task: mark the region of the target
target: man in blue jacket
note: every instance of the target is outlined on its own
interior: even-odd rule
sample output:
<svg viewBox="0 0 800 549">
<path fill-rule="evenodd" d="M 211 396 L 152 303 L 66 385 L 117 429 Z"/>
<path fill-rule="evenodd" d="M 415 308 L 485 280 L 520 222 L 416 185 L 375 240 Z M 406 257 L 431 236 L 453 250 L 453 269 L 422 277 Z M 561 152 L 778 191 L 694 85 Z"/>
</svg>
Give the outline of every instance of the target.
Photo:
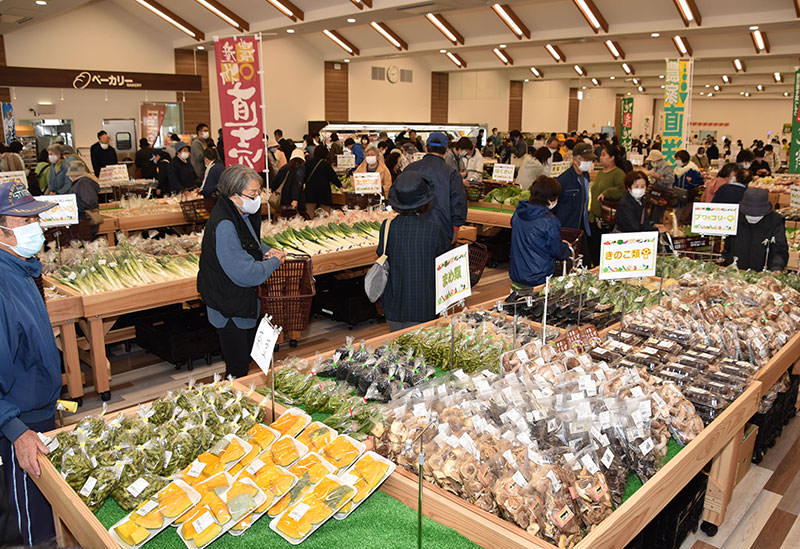
<svg viewBox="0 0 800 549">
<path fill-rule="evenodd" d="M 435 196 L 432 208 L 425 214 L 441 225 L 445 233 L 455 241 L 458 230 L 466 221 L 467 208 L 466 190 L 460 173 L 446 164 L 444 156 L 448 149 L 449 141 L 447 135 L 442 132 L 434 132 L 427 138 L 427 153 L 421 160 L 412 163 L 405 169 L 419 172 L 424 178 L 432 183 Z"/>
<path fill-rule="evenodd" d="M 29 476 L 39 477 L 39 455 L 49 452 L 36 433 L 54 430 L 55 405 L 61 389 L 61 362 L 45 305 L 33 278 L 41 274 L 42 265 L 34 256 L 40 251 L 45 240 L 37 216 L 55 205 L 35 200 L 21 181 L 0 183 L 0 434 L 0 450 L 11 511 L 16 515 L 16 524 L 26 545 L 34 545 L 46 542 L 55 536 L 51 507 Z"/>
<path fill-rule="evenodd" d="M 583 230 L 587 236 L 591 234 L 588 217 L 590 177 L 589 173 L 592 169 L 593 161 L 597 158 L 590 144 L 581 142 L 576 144 L 573 150 L 572 166 L 558 177 L 561 189 L 557 205 L 554 212 L 562 227 Z"/>
</svg>

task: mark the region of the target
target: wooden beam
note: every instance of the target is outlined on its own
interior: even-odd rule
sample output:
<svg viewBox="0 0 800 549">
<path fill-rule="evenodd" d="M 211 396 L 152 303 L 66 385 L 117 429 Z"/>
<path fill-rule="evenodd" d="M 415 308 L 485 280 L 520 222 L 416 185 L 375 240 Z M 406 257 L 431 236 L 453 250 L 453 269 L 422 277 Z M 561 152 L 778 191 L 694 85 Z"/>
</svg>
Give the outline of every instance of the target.
<svg viewBox="0 0 800 549">
<path fill-rule="evenodd" d="M 270 4 L 283 13 L 293 21 L 304 21 L 304 12 L 290 1 L 288 0 L 265 0 Z M 287 11 L 292 13 L 290 15 Z"/>
<path fill-rule="evenodd" d="M 155 0 L 136 0 L 137 3 L 159 17 L 164 21 L 174 26 L 186 34 L 194 33 L 193 39 L 200 41 L 206 40 L 203 32 L 193 25 Z M 184 27 L 182 30 L 180 27 Z"/>
<path fill-rule="evenodd" d="M 212 13 L 233 27 L 246 32 L 249 31 L 249 23 L 243 18 L 216 0 L 194 0 Z"/>
<path fill-rule="evenodd" d="M 201 91 L 201 81 L 199 76 L 155 73 L 139 73 L 123 71 L 110 71 L 75 69 L 58 69 L 23 67 L 4 67 L 0 74 L 0 86 L 10 86 L 56 88 L 123 90 L 127 89 L 148 90 L 179 91 Z"/>
</svg>

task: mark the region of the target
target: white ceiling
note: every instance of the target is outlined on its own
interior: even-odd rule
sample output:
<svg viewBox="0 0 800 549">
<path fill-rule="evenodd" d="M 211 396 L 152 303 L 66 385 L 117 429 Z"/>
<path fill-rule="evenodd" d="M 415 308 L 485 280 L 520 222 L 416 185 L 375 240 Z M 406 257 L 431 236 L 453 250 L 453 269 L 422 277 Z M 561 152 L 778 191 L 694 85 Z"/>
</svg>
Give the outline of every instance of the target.
<svg viewBox="0 0 800 549">
<path fill-rule="evenodd" d="M 748 90 L 755 97 L 778 97 L 792 89 L 794 71 L 800 59 L 800 22 L 792 0 L 697 0 L 703 26 L 685 27 L 673 0 L 595 0 L 595 4 L 609 25 L 609 32 L 594 33 L 572 0 L 506 0 L 531 32 L 531 39 L 519 40 L 491 9 L 492 2 L 481 0 L 373 0 L 373 9 L 360 10 L 348 0 L 292 0 L 305 14 L 304 21 L 294 23 L 265 0 L 220 0 L 222 4 L 249 22 L 251 32 L 263 31 L 265 40 L 287 37 L 298 42 L 298 47 L 316 50 L 324 60 L 344 60 L 346 53 L 321 33 L 323 28 L 335 29 L 361 51 L 351 62 L 385 63 L 396 56 L 409 56 L 435 71 L 461 71 L 440 50 L 456 51 L 467 63 L 467 70 L 507 70 L 510 79 L 534 79 L 528 68 L 534 64 L 548 79 L 568 80 L 571 86 L 592 88 L 591 77 L 599 78 L 602 87 L 613 88 L 619 93 L 639 92 L 602 43 L 608 38 L 618 42 L 647 94 L 659 95 L 665 58 L 678 56 L 671 36 L 679 34 L 687 39 L 695 55 L 695 93 L 712 91 L 715 84 L 722 86 L 720 97 L 736 97 Z M 208 46 L 215 36 L 231 35 L 236 31 L 193 0 L 161 0 L 162 4 L 204 32 Z M 0 0 L 0 32 L 8 32 L 6 15 L 41 17 L 78 6 L 87 0 L 51 0 L 44 9 L 33 5 L 33 0 Z M 174 38 L 175 47 L 194 47 L 199 44 L 131 0 L 103 0 L 112 9 L 119 10 L 121 18 L 130 14 Z M 429 11 L 443 14 L 465 39 L 465 45 L 454 47 L 423 15 Z M 409 46 L 408 51 L 399 52 L 368 25 L 372 20 L 386 22 Z M 767 34 L 771 50 L 769 54 L 756 54 L 748 28 L 754 24 Z M 557 64 L 543 47 L 548 41 L 558 45 L 568 62 Z M 505 43 L 514 66 L 504 67 L 491 49 Z M 746 63 L 746 74 L 736 74 L 730 60 L 737 56 Z M 586 77 L 579 78 L 572 67 L 577 63 L 586 69 Z M 775 83 L 772 74 L 777 71 L 784 76 L 784 83 Z M 720 76 L 727 73 L 734 82 L 723 86 Z M 755 91 L 758 83 L 766 86 L 763 94 Z M 348 16 L 356 19 L 356 23 L 347 23 Z"/>
</svg>

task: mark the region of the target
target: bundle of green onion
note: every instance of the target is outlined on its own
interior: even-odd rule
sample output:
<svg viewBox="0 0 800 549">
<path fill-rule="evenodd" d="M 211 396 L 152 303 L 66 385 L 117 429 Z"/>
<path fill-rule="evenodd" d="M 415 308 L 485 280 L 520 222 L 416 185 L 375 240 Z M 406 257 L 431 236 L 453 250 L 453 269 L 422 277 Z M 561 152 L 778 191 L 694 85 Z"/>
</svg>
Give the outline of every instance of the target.
<svg viewBox="0 0 800 549">
<path fill-rule="evenodd" d="M 96 253 L 71 266 L 62 266 L 49 275 L 58 282 L 85 295 L 89 295 L 128 288 L 144 286 L 150 284 L 197 276 L 199 259 L 196 255 L 156 257 L 140 252 L 129 245 L 122 243 L 116 250 Z"/>
<path fill-rule="evenodd" d="M 351 225 L 344 223 L 331 222 L 326 225 L 310 226 L 298 228 L 289 227 L 281 232 L 262 237 L 262 242 L 270 247 L 292 253 L 315 255 L 335 252 L 358 248 L 377 246 L 381 221 L 359 221 Z"/>
</svg>

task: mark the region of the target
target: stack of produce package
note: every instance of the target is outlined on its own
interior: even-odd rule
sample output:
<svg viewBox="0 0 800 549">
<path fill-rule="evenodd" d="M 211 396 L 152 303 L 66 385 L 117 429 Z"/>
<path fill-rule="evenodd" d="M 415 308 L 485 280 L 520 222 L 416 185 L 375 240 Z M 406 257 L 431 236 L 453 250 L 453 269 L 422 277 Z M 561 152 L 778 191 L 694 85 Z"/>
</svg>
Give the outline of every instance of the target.
<svg viewBox="0 0 800 549">
<path fill-rule="evenodd" d="M 51 451 L 48 457 L 60 469 L 62 476 L 94 513 L 111 497 L 128 514 L 108 529 L 123 547 L 140 547 L 172 524 L 178 537 L 191 549 L 204 547 L 225 533 L 240 537 L 266 514 L 270 528 L 294 545 L 302 541 L 330 518 L 344 519 L 392 473 L 394 466 L 380 455 L 365 451 L 365 445 L 317 421 L 299 409 L 289 409 L 268 426 L 261 406 L 227 383 L 199 384 L 141 407 L 133 417 L 120 415 L 107 422 L 103 416 L 88 417 L 74 428 L 45 441 Z"/>
<path fill-rule="evenodd" d="M 161 198 L 158 199 L 135 196 L 124 197 L 120 199 L 117 207 L 113 208 L 101 208 L 101 215 L 108 217 L 127 217 L 143 215 L 157 215 L 175 213 L 181 213 L 180 201 L 188 199 L 189 200 L 202 198 L 199 194 L 192 196 Z"/>
</svg>

